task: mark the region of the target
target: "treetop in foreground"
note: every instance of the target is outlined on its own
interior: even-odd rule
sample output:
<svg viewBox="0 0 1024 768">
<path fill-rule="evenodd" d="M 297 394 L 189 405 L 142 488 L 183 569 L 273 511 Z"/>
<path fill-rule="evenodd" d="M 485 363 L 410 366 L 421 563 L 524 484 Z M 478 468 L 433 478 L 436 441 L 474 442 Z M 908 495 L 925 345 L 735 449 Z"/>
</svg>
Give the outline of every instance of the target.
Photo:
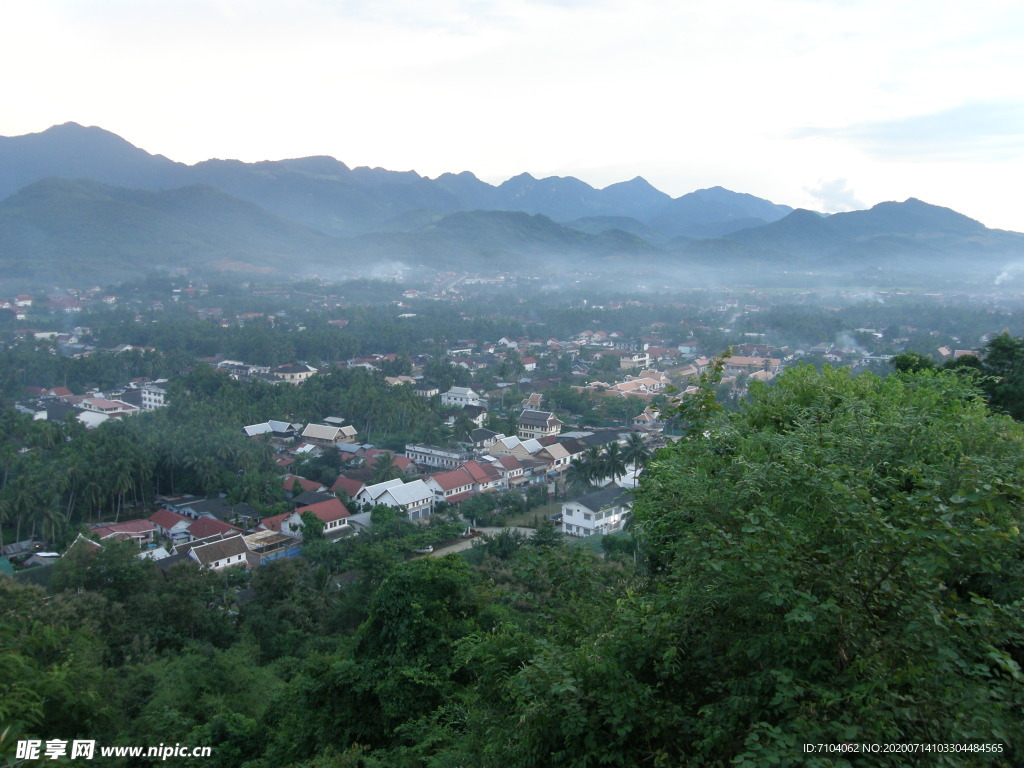
<svg viewBox="0 0 1024 768">
<path fill-rule="evenodd" d="M 1024 643 L 1020 618 L 1024 588 L 1024 540 L 1022 536 L 1024 430 L 1009 418 L 992 414 L 970 383 L 950 373 L 927 372 L 882 378 L 807 367 L 786 372 L 774 387 L 751 386 L 751 402 L 742 412 L 712 418 L 704 434 L 663 450 L 650 465 L 634 513 L 650 571 L 651 587 L 641 600 L 644 653 L 660 671 L 649 696 L 673 700 L 688 714 L 660 734 L 669 753 L 699 755 L 694 764 L 723 760 L 765 764 L 777 758 L 794 761 L 803 742 L 1000 742 L 1008 765 L 1021 757 Z M 950 754 L 948 764 L 971 764 L 970 755 Z M 991 764 L 992 754 L 979 756 L 976 764 Z"/>
</svg>

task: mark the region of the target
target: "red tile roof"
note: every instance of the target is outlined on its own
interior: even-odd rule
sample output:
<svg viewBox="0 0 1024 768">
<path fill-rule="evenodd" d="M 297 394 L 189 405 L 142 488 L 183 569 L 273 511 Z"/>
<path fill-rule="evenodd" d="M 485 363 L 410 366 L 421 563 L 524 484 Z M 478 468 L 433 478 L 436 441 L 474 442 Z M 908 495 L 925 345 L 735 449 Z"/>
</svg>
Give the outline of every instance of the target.
<svg viewBox="0 0 1024 768">
<path fill-rule="evenodd" d="M 525 466 L 520 462 L 518 458 L 511 454 L 507 454 L 496 458 L 498 462 L 504 469 L 509 470 L 521 469 Z"/>
<path fill-rule="evenodd" d="M 348 494 L 350 498 L 354 498 L 365 485 L 365 483 L 361 481 L 342 476 L 339 476 L 330 489 L 333 493 L 339 490 L 345 490 Z"/>
<path fill-rule="evenodd" d="M 296 509 L 296 513 L 300 515 L 307 511 L 312 512 L 322 521 L 326 523 L 331 522 L 348 517 L 350 513 L 338 498 L 334 498 Z"/>
<path fill-rule="evenodd" d="M 322 486 L 322 484 L 293 474 L 287 474 L 283 483 L 283 487 L 286 492 L 293 492 L 296 484 L 300 486 L 302 490 L 317 492 Z"/>
<path fill-rule="evenodd" d="M 266 529 L 279 532 L 281 531 L 281 527 L 285 520 L 293 514 L 292 512 L 288 512 L 262 519 L 260 525 Z"/>
<path fill-rule="evenodd" d="M 189 519 L 179 514 L 167 509 L 160 509 L 148 518 L 149 522 L 162 529 L 169 530 L 182 521 L 188 522 Z"/>
<path fill-rule="evenodd" d="M 440 486 L 442 490 L 447 491 L 463 486 L 472 485 L 473 481 L 472 475 L 463 467 L 437 474 L 432 476 L 432 479 Z"/>
<path fill-rule="evenodd" d="M 203 517 L 193 523 L 189 526 L 188 531 L 193 538 L 204 538 L 219 533 L 226 537 L 242 533 L 242 529 L 224 522 L 218 520 L 214 518 Z"/>
</svg>

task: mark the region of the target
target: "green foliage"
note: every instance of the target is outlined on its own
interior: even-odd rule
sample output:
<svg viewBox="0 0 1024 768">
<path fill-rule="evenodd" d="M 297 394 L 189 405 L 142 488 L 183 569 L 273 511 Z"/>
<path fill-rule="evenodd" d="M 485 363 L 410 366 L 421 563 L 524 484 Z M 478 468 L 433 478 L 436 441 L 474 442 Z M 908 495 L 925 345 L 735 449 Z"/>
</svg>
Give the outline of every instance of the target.
<svg viewBox="0 0 1024 768">
<path fill-rule="evenodd" d="M 325 523 L 312 512 L 307 510 L 301 514 L 303 542 L 310 542 L 323 540 L 324 534 Z"/>
<path fill-rule="evenodd" d="M 984 351 L 981 372 L 985 378 L 982 385 L 994 410 L 1008 414 L 1018 421 L 1024 420 L 1024 338 L 1010 336 L 1004 333 L 991 339 Z"/>
<path fill-rule="evenodd" d="M 484 552 L 485 556 L 492 557 L 502 560 L 508 560 L 522 547 L 529 541 L 527 535 L 515 529 L 505 528 L 494 534 L 486 534 L 481 537 L 481 546 L 486 545 Z"/>
<path fill-rule="evenodd" d="M 151 563 L 138 557 L 139 549 L 133 541 L 107 540 L 100 549 L 84 544 L 77 545 L 55 565 L 51 586 L 56 591 L 69 591 L 89 590 L 100 594 L 112 601 L 125 602 L 135 595 L 149 591 L 153 586 L 157 576 Z"/>
<path fill-rule="evenodd" d="M 971 385 L 950 374 L 881 379 L 805 368 L 787 372 L 773 388 L 755 387 L 745 413 L 708 424 L 708 433 L 661 452 L 651 466 L 636 509 L 636 528 L 656 587 L 644 603 L 665 617 L 678 635 L 651 649 L 667 654 L 686 648 L 686 657 L 664 683 L 688 712 L 701 711 L 700 721 L 683 721 L 673 748 L 682 751 L 687 740 L 700 745 L 690 760 L 705 762 L 741 759 L 762 764 L 792 751 L 792 736 L 808 742 L 837 737 L 862 741 L 1000 741 L 1012 751 L 1021 749 L 1011 713 L 1024 699 L 1019 668 L 1022 632 L 1011 616 L 1024 595 L 1020 526 L 1024 492 L 1015 477 L 1024 457 L 1022 432 L 1007 420 L 989 415 Z"/>
</svg>

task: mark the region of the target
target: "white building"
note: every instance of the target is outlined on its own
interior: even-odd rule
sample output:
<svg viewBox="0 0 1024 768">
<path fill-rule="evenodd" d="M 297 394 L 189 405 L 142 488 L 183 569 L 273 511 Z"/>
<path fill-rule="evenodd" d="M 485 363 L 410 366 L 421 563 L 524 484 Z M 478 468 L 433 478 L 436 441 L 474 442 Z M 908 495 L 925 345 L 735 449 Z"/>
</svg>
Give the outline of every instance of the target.
<svg viewBox="0 0 1024 768">
<path fill-rule="evenodd" d="M 452 469 L 473 458 L 472 452 L 453 450 L 430 445 L 418 444 L 406 444 L 405 449 L 405 456 L 418 465 L 425 468 L 431 468 Z"/>
<path fill-rule="evenodd" d="M 449 390 L 441 395 L 441 405 L 447 407 L 455 407 L 474 406 L 487 407 L 487 400 L 470 388 L 464 387 L 453 387 Z"/>
<path fill-rule="evenodd" d="M 585 495 L 578 499 L 563 503 L 562 508 L 562 531 L 566 534 L 583 537 L 598 534 L 607 534 L 621 529 L 625 518 L 629 515 L 632 505 L 632 497 L 628 491 L 620 488 L 610 488 Z"/>
<path fill-rule="evenodd" d="M 411 520 L 426 519 L 432 511 L 434 496 L 423 480 L 416 480 L 405 484 L 400 478 L 369 486 L 364 486 L 353 499 L 361 504 L 374 506 L 379 504 L 403 509 Z"/>
<path fill-rule="evenodd" d="M 152 411 L 158 408 L 166 406 L 166 399 L 167 391 L 163 387 L 156 383 L 150 383 L 142 386 L 141 391 L 141 402 L 143 411 Z"/>
</svg>

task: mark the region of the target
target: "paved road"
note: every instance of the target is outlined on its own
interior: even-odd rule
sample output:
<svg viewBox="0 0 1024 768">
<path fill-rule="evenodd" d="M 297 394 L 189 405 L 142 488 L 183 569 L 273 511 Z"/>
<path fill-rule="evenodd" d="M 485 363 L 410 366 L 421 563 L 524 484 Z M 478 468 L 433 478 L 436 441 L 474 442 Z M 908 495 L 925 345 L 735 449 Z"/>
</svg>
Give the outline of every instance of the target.
<svg viewBox="0 0 1024 768">
<path fill-rule="evenodd" d="M 475 537 L 461 540 L 453 544 L 440 548 L 436 548 L 431 556 L 437 557 L 471 548 L 480 537 Z M 501 527 L 486 527 L 475 529 L 483 533 L 491 535 L 495 534 L 504 529 Z M 528 536 L 533 536 L 535 532 L 533 528 L 517 527 L 511 528 L 521 532 Z"/>
</svg>

